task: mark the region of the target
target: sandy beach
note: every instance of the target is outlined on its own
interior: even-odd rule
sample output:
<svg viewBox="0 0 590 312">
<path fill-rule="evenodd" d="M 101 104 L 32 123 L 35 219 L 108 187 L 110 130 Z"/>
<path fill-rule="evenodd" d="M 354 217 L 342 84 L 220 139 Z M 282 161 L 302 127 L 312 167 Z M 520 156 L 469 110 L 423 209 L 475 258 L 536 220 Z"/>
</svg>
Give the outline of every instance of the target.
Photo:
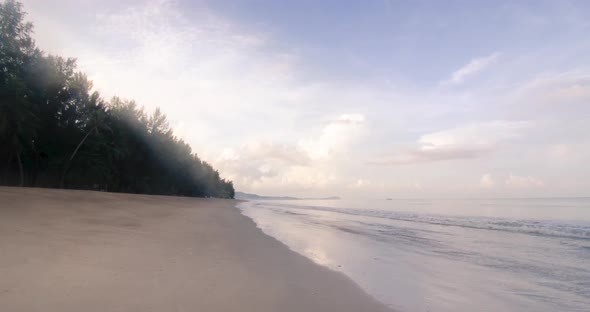
<svg viewBox="0 0 590 312">
<path fill-rule="evenodd" d="M 22 188 L 0 188 L 0 311 L 26 311 L 253 311 L 389 311 L 386 307 L 371 298 L 345 276 L 315 264 L 259 230 L 250 219 L 241 215 L 233 200 L 203 199 L 106 193 L 97 192 Z"/>
</svg>

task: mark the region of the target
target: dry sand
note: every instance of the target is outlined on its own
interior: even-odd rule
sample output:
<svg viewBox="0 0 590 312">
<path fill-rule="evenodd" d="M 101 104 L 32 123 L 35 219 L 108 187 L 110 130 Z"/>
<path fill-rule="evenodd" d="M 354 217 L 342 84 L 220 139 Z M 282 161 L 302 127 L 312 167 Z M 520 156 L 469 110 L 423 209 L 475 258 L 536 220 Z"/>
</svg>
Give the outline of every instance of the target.
<svg viewBox="0 0 590 312">
<path fill-rule="evenodd" d="M 251 220 L 241 215 L 232 200 L 220 200 L 75 191 L 1 187 L 0 192 L 0 311 L 14 312 L 27 311 L 62 312 L 151 311 L 389 311 L 344 276 L 317 265 L 258 230 Z"/>
</svg>

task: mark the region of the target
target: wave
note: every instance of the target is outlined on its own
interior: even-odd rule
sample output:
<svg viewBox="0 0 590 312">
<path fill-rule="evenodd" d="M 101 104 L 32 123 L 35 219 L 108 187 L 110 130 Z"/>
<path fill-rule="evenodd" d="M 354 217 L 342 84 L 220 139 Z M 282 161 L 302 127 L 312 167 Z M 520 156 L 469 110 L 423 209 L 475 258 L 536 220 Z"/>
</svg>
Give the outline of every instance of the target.
<svg viewBox="0 0 590 312">
<path fill-rule="evenodd" d="M 454 216 L 434 214 L 427 214 L 399 211 L 376 210 L 352 208 L 339 208 L 319 206 L 301 206 L 288 204 L 270 203 L 255 203 L 254 206 L 276 209 L 278 208 L 283 210 L 288 209 L 322 211 L 338 213 L 359 216 L 380 218 L 401 221 L 446 226 L 452 226 L 485 230 L 489 230 L 543 236 L 579 239 L 590 239 L 590 224 L 581 222 L 568 222 L 545 220 L 523 219 L 513 219 L 490 217 L 464 216 Z"/>
</svg>

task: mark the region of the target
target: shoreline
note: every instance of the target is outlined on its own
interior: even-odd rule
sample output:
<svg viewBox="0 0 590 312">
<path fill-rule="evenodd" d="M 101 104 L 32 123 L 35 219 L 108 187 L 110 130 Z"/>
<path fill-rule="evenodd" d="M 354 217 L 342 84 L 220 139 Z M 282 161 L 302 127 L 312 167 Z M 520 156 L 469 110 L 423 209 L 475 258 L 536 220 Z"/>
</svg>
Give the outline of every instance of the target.
<svg viewBox="0 0 590 312">
<path fill-rule="evenodd" d="M 0 306 L 2 310 L 19 311 L 41 310 L 48 311 L 254 311 L 392 311 L 367 294 L 353 281 L 341 273 L 330 270 L 295 252 L 276 239 L 263 233 L 254 222 L 235 207 L 240 201 L 232 200 L 112 193 L 86 191 L 6 187 L 0 187 L 0 247 L 3 251 L 0 261 Z"/>
</svg>

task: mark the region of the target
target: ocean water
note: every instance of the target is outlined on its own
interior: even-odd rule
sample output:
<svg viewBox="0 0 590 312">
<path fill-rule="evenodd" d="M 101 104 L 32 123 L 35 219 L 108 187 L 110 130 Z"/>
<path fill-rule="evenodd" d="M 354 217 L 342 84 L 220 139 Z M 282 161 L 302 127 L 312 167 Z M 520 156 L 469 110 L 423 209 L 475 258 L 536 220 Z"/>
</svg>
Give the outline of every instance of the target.
<svg viewBox="0 0 590 312">
<path fill-rule="evenodd" d="M 254 220 L 257 226 L 295 251 L 331 269 L 344 273 L 377 299 L 400 311 L 590 311 L 590 198 L 566 199 L 404 200 L 266 201 L 250 201 L 237 205 L 243 214 Z"/>
</svg>

